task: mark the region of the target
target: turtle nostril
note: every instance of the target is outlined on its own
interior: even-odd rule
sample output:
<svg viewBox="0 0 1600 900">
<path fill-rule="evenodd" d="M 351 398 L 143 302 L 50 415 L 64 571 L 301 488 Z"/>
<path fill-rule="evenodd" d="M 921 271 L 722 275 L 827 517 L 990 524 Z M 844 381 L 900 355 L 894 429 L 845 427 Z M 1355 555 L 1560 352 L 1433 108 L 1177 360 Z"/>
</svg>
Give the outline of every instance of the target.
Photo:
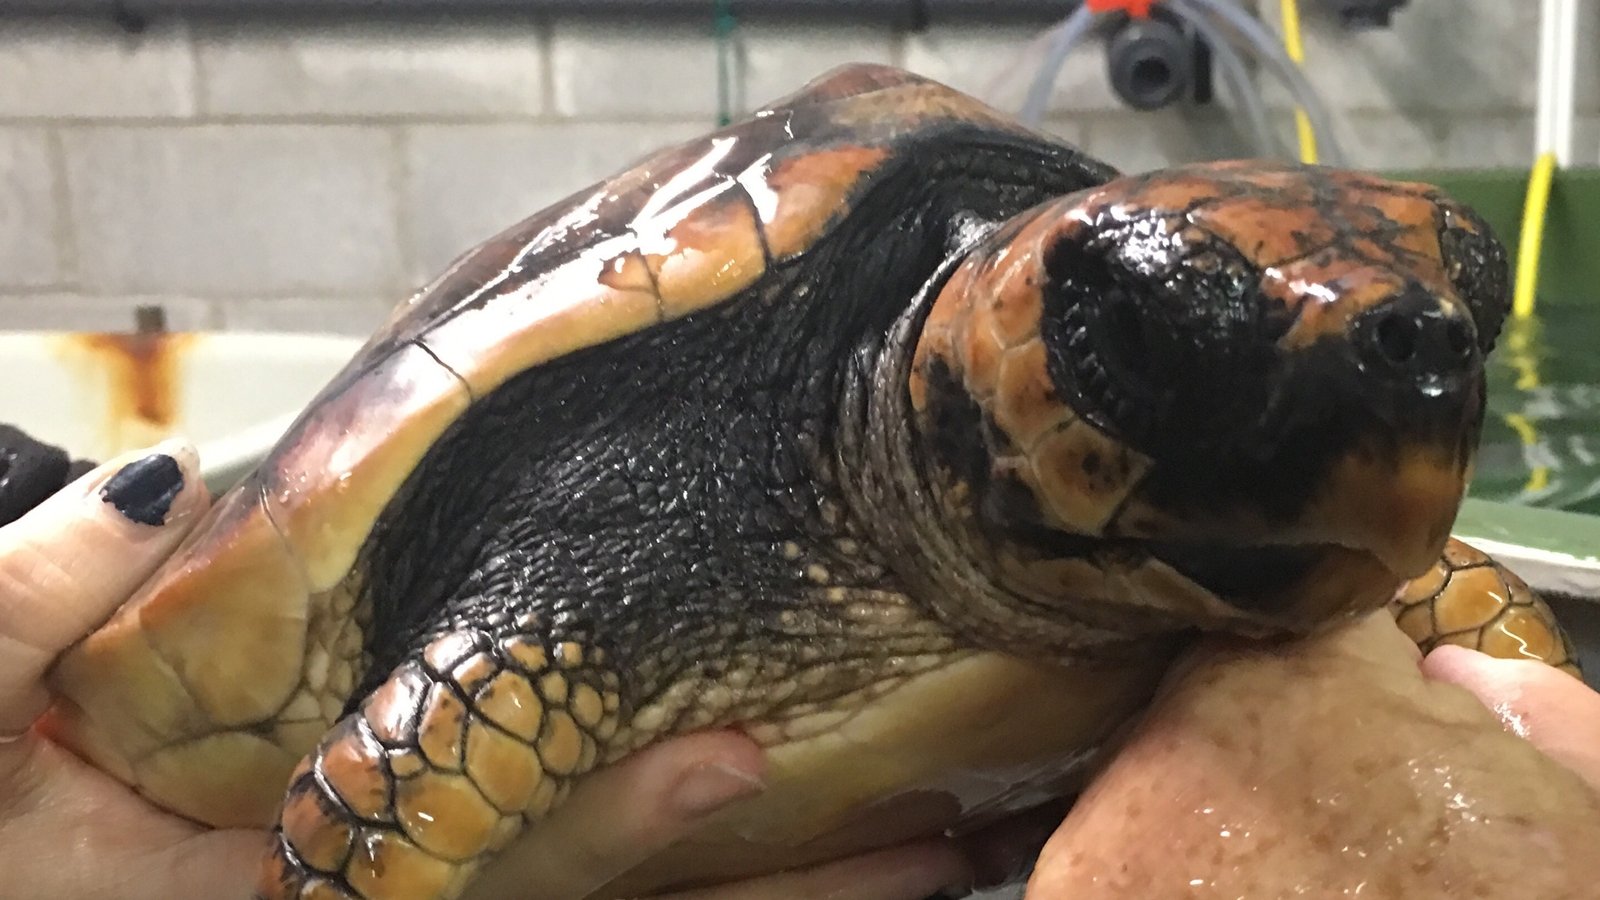
<svg viewBox="0 0 1600 900">
<path fill-rule="evenodd" d="M 1474 355 L 1475 337 L 1470 321 L 1454 313 L 1429 296 L 1419 292 L 1407 294 L 1368 314 L 1360 327 L 1364 335 L 1359 339 L 1370 362 L 1404 379 L 1447 377 L 1463 372 L 1469 367 Z"/>
<path fill-rule="evenodd" d="M 1391 312 L 1384 315 L 1377 325 L 1375 336 L 1378 348 L 1383 358 L 1394 365 L 1403 366 L 1410 362 L 1416 353 L 1418 340 L 1421 329 L 1416 319 L 1398 312 Z"/>
<path fill-rule="evenodd" d="M 1465 358 L 1470 355 L 1474 345 L 1473 337 L 1465 323 L 1459 320 L 1452 319 L 1448 321 L 1445 332 L 1448 349 L 1452 355 L 1458 358 Z"/>
</svg>

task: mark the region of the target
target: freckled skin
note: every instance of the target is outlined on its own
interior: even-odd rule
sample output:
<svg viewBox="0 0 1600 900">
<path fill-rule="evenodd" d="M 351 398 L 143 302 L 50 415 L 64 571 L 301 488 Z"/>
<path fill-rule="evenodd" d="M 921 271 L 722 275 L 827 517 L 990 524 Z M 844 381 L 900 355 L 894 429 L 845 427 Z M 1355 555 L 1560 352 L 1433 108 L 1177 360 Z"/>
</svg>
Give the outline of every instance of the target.
<svg viewBox="0 0 1600 900">
<path fill-rule="evenodd" d="M 1041 855 L 1028 900 L 1225 900 L 1290 897 L 1454 900 L 1459 898 L 1573 900 L 1591 897 L 1600 881 L 1600 796 L 1576 774 L 1501 727 L 1494 714 L 1461 688 L 1423 679 L 1405 637 L 1381 614 L 1282 650 L 1211 646 L 1155 703 L 1113 762 L 1084 795 Z"/>
</svg>

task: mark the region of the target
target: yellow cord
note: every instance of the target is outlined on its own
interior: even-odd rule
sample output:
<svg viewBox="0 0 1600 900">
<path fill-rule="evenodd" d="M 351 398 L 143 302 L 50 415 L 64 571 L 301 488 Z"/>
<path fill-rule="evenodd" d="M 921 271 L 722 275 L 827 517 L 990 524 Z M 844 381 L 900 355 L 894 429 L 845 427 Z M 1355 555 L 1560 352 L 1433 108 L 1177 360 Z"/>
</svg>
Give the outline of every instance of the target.
<svg viewBox="0 0 1600 900">
<path fill-rule="evenodd" d="M 1506 348 L 1510 364 L 1518 372 L 1517 390 L 1528 391 L 1540 386 L 1533 329 L 1538 325 L 1533 318 L 1550 190 L 1556 165 L 1556 155 L 1550 151 L 1539 155 L 1530 174 L 1525 200 L 1513 294 L 1512 319 L 1507 330 Z M 1518 435 L 1524 447 L 1531 448 L 1540 442 L 1534 423 L 1519 412 L 1505 415 L 1505 421 Z M 1524 491 L 1531 494 L 1543 491 L 1549 484 L 1549 466 L 1536 465 L 1531 467 Z"/>
<path fill-rule="evenodd" d="M 1508 362 L 1518 375 L 1515 386 L 1518 391 L 1530 391 L 1540 386 L 1535 346 L 1537 342 L 1537 321 L 1530 318 L 1514 318 L 1507 326 L 1504 347 Z M 1540 443 L 1537 429 L 1533 422 L 1521 413 L 1506 413 L 1503 420 L 1516 432 L 1524 448 L 1533 448 Z M 1549 487 L 1550 469 L 1548 465 L 1538 464 L 1530 467 L 1528 479 L 1523 488 L 1525 493 L 1538 493 Z"/>
<path fill-rule="evenodd" d="M 1303 67 L 1304 55 L 1298 6 L 1296 0 L 1281 0 L 1280 4 L 1284 43 L 1287 54 L 1296 65 Z M 1308 116 L 1302 107 L 1296 106 L 1295 117 L 1301 163 L 1317 164 L 1318 156 L 1315 133 Z"/>
<path fill-rule="evenodd" d="M 1553 152 L 1545 152 L 1538 157 L 1531 173 L 1527 189 L 1519 243 L 1519 248 L 1512 307 L 1513 315 L 1518 318 L 1529 318 L 1534 312 L 1545 222 L 1550 189 L 1557 158 Z"/>
</svg>

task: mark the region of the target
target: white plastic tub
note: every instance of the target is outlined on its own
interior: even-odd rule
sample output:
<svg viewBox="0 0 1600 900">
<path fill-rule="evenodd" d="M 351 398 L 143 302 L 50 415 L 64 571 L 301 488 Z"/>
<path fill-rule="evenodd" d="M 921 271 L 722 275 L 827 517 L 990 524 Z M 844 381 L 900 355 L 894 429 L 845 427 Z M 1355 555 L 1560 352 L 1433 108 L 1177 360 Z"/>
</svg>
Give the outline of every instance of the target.
<svg viewBox="0 0 1600 900">
<path fill-rule="evenodd" d="M 98 460 L 172 436 L 184 436 L 197 443 L 207 483 L 218 492 L 249 471 L 302 409 L 363 343 L 356 338 L 297 334 L 197 333 L 110 334 L 0 332 L 0 418 L 45 441 L 64 447 L 76 457 Z"/>
</svg>

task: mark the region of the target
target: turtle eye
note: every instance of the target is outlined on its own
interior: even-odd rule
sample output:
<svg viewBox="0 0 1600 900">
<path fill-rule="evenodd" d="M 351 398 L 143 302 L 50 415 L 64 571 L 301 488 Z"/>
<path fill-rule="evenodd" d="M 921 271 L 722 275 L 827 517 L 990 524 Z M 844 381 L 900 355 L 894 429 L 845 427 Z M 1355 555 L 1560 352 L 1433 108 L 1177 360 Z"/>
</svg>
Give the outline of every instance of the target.
<svg viewBox="0 0 1600 900">
<path fill-rule="evenodd" d="M 1471 212 L 1446 206 L 1440 233 L 1441 260 L 1453 288 L 1469 309 L 1475 322 L 1480 351 L 1486 356 L 1492 351 L 1510 306 L 1508 261 L 1506 251 L 1486 222 Z"/>
</svg>

